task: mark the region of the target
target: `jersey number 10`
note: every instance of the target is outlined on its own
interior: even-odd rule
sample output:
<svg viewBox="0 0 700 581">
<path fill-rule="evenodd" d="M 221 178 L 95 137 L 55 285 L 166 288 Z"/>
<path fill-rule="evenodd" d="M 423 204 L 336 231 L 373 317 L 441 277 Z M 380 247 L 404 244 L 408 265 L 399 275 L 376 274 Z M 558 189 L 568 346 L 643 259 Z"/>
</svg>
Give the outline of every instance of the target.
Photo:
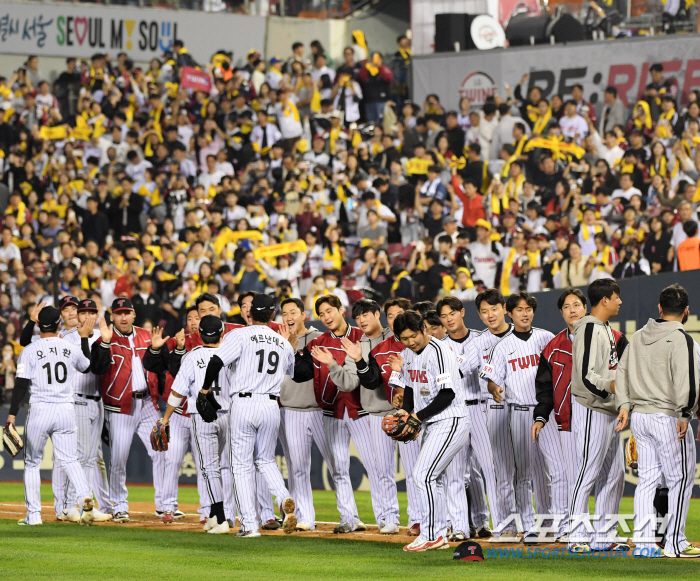
<svg viewBox="0 0 700 581">
<path fill-rule="evenodd" d="M 67 369 L 66 364 L 60 361 L 55 363 L 53 375 L 57 383 L 62 384 L 66 382 L 67 376 Z M 46 369 L 47 375 L 47 383 L 51 386 L 52 382 L 51 363 L 50 362 L 43 365 L 41 368 Z"/>
</svg>

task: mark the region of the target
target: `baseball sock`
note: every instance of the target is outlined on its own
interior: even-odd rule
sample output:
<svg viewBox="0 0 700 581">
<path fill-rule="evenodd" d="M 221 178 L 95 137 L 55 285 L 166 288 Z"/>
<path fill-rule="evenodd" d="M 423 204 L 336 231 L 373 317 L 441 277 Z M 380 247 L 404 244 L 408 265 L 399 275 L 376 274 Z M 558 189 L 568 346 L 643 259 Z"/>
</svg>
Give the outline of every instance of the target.
<svg viewBox="0 0 700 581">
<path fill-rule="evenodd" d="M 224 509 L 223 501 L 218 501 L 220 502 L 212 503 L 210 510 L 210 518 L 216 516 L 218 525 L 226 521 Z"/>
</svg>

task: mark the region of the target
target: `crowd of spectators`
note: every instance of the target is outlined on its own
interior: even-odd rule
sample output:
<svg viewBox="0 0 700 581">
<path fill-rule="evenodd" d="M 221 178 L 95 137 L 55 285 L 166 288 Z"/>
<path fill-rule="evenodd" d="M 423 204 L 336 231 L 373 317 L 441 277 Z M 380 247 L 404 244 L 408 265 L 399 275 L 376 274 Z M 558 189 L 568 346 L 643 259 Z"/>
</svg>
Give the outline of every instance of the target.
<svg viewBox="0 0 700 581">
<path fill-rule="evenodd" d="M 203 291 L 217 294 L 229 319 L 241 318 L 242 298 L 251 291 L 304 298 L 310 319 L 315 298 L 336 293 L 346 307 L 363 295 L 381 302 L 393 296 L 422 301 L 452 295 L 469 302 L 481 288 L 500 287 L 504 294 L 586 284 L 600 277 L 625 278 L 700 267 L 700 245 L 696 212 L 699 202 L 700 102 L 696 91 L 682 107 L 675 83 L 655 64 L 642 98 L 628 111 L 610 86 L 598 114 L 577 85 L 569 95 L 544 96 L 523 77 L 512 93 L 496 94 L 478 107 L 463 98 L 457 110 L 445 110 L 438 95 L 430 95 L 420 104 L 407 99 L 406 80 L 377 53 L 369 52 L 362 33 L 355 33 L 340 62 L 332 62 L 319 42 L 293 44 L 289 57 L 264 60 L 255 49 L 246 54 L 246 66 L 234 68 L 231 55 L 220 51 L 207 63 L 197 62 L 180 42 L 141 69 L 125 55 L 94 54 L 90 60 L 67 59 L 65 71 L 50 84 L 34 55 L 19 70 L 0 78 L 0 200 L 6 203 L 0 245 L 0 382 L 11 382 L 11 361 L 24 314 L 32 304 L 68 294 L 95 300 L 102 313 L 117 295 L 132 298 L 138 326 L 163 325 L 170 336 L 181 327 L 186 310 Z M 182 67 L 197 66 L 212 77 L 209 94 L 179 85 Z M 390 61 L 411 65 L 410 41 L 402 36 Z"/>
</svg>

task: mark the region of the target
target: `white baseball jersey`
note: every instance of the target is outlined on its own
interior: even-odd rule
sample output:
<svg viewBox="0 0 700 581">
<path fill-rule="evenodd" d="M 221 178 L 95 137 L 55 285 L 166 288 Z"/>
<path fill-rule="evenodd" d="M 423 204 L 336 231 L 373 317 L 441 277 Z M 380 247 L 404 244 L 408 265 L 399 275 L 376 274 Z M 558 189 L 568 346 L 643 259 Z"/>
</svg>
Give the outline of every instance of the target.
<svg viewBox="0 0 700 581">
<path fill-rule="evenodd" d="M 480 374 L 483 366 L 488 360 L 490 352 L 499 341 L 512 331 L 513 327 L 511 324 L 506 332 L 497 335 L 492 333 L 487 329 L 474 337 L 470 344 L 471 349 L 477 357 L 479 361 L 478 376 L 479 385 L 482 399 L 491 397 L 488 391 L 488 384 L 486 380 L 482 378 Z"/>
<path fill-rule="evenodd" d="M 481 377 L 494 383 L 499 386 L 504 388 L 505 401 L 510 404 L 528 406 L 537 404 L 535 393 L 535 379 L 540 356 L 544 348 L 554 336 L 551 332 L 533 327 L 529 333 L 518 333 L 514 331 L 508 334 L 494 346 L 487 362 L 483 367 Z"/>
<path fill-rule="evenodd" d="M 463 383 L 460 377 L 458 362 L 454 353 L 445 342 L 431 337 L 429 342 L 424 349 L 417 353 L 405 348 L 401 354 L 404 360 L 401 374 L 404 385 L 413 390 L 414 400 L 414 412 L 419 412 L 428 406 L 442 389 L 450 389 L 455 392 L 455 398 L 445 410 L 427 420 L 428 423 L 456 417 L 467 417 L 467 410 L 464 403 L 465 397 Z"/>
<path fill-rule="evenodd" d="M 172 390 L 187 398 L 187 413 L 192 414 L 198 413 L 196 403 L 198 395 L 204 382 L 207 367 L 210 360 L 213 356 L 218 354 L 218 348 L 214 348 L 202 346 L 197 346 L 185 355 L 182 360 L 180 369 L 172 385 Z M 231 390 L 230 386 L 232 375 L 230 368 L 224 367 L 220 371 L 217 379 L 212 386 L 212 390 L 223 411 L 230 409 Z"/>
<path fill-rule="evenodd" d="M 479 374 L 481 367 L 481 360 L 479 356 L 477 348 L 473 344 L 475 338 L 479 335 L 489 331 L 483 331 L 469 330 L 468 334 L 465 338 L 457 340 L 452 338 L 448 335 L 444 338 L 444 342 L 452 349 L 456 356 L 463 379 L 466 400 L 481 399 L 481 389 L 479 383 Z"/>
<path fill-rule="evenodd" d="M 216 353 L 225 366 L 237 362 L 235 385 L 231 384 L 231 396 L 240 393 L 249 393 L 279 396 L 281 384 L 286 374 L 293 375 L 294 365 L 294 352 L 290 343 L 276 332 L 264 325 L 251 325 L 226 334 Z"/>
<path fill-rule="evenodd" d="M 30 403 L 74 403 L 73 388 L 77 373 L 86 371 L 90 365 L 90 361 L 82 352 L 81 348 L 57 337 L 41 338 L 24 348 L 19 358 L 16 377 L 31 380 L 31 388 Z"/>
<path fill-rule="evenodd" d="M 505 252 L 502 245 L 498 242 L 492 243 L 490 240 L 486 245 L 476 241 L 471 243 L 468 247 L 472 260 L 475 269 L 474 280 L 481 280 L 486 288 L 493 288 L 495 285 L 495 280 L 498 263 L 503 262 L 505 256 Z"/>
<path fill-rule="evenodd" d="M 78 373 L 73 384 L 73 389 L 74 393 L 89 396 L 99 396 L 100 378 L 92 373 Z M 68 342 L 75 345 L 80 349 L 81 347 L 81 338 L 76 327 L 67 331 L 61 331 L 58 336 Z M 99 337 L 99 334 L 93 332 L 92 336 L 87 339 L 91 348 L 93 344 Z"/>
</svg>

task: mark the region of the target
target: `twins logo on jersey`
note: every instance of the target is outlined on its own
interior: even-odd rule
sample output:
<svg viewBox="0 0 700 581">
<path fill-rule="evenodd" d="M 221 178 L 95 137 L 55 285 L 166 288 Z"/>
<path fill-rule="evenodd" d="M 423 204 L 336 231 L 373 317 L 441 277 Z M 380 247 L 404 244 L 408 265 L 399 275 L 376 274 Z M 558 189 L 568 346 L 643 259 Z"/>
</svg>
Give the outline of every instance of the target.
<svg viewBox="0 0 700 581">
<path fill-rule="evenodd" d="M 508 362 L 512 367 L 513 372 L 517 371 L 516 364 L 521 370 L 529 368 L 530 366 L 537 367 L 539 363 L 540 356 L 536 354 L 513 359 L 508 361 Z"/>
<path fill-rule="evenodd" d="M 416 370 L 407 370 L 411 381 L 413 382 L 426 383 L 428 382 L 427 376 L 427 372 L 424 370 L 420 371 Z"/>
</svg>

